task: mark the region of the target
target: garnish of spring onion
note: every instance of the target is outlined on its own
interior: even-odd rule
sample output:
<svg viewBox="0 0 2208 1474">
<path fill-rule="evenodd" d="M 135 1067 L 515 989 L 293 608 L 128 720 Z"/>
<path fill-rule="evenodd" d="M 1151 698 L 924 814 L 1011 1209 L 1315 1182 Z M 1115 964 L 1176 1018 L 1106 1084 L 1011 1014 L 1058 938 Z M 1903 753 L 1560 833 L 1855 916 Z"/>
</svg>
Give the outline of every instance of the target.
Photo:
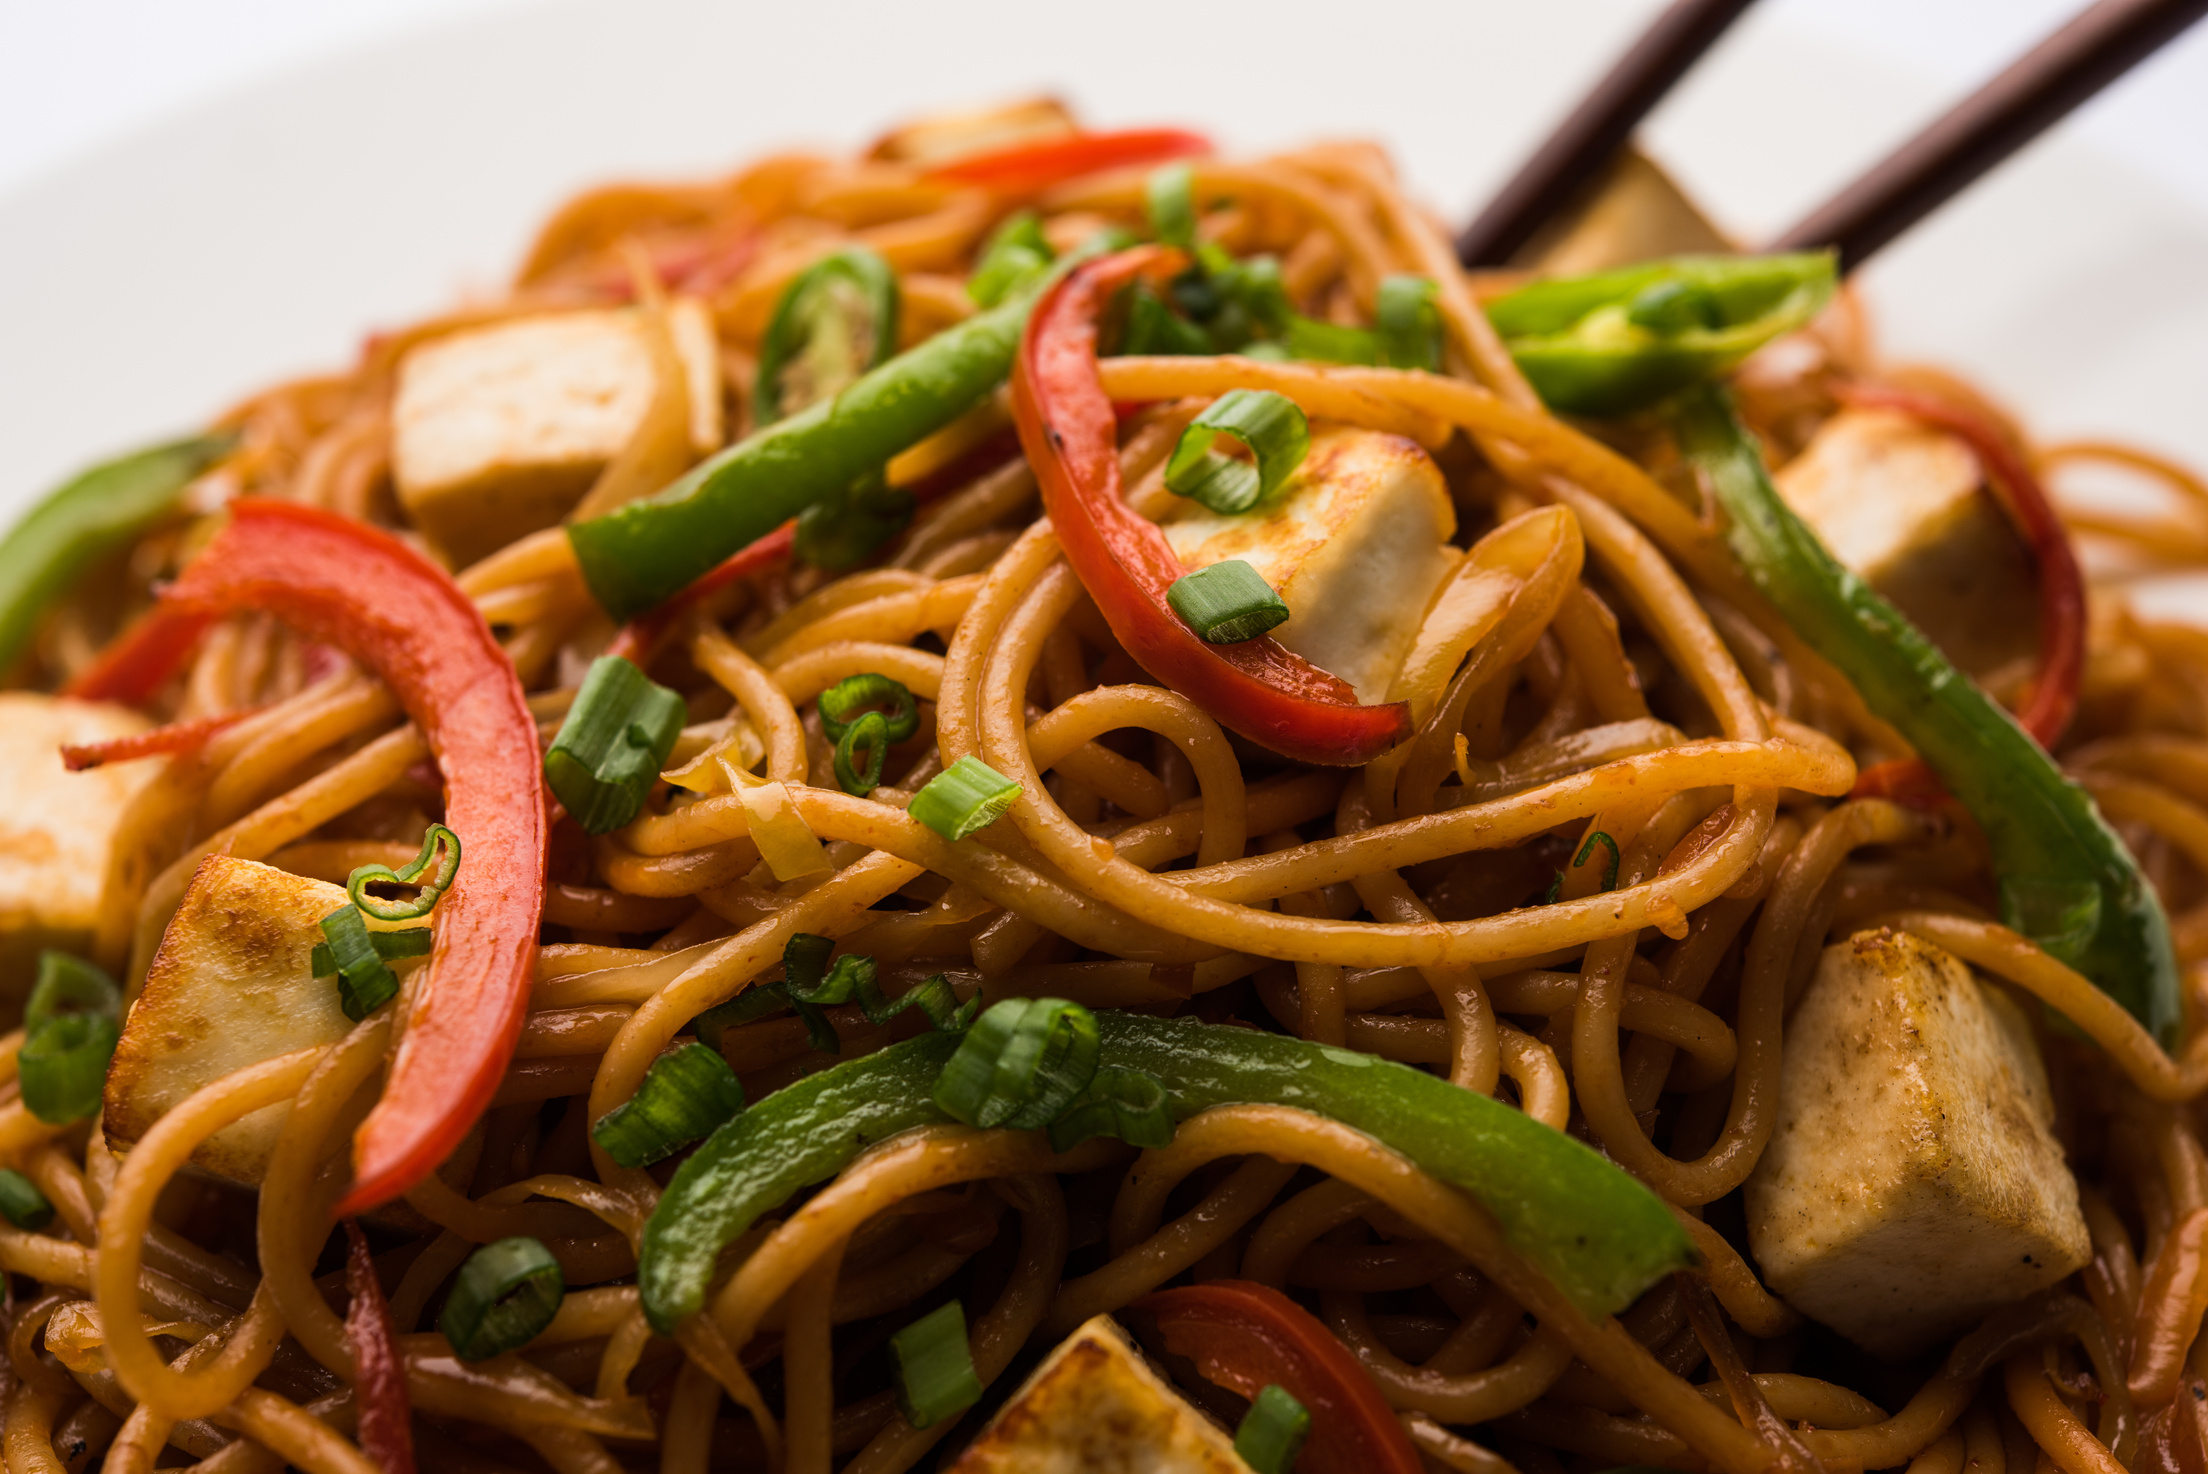
<svg viewBox="0 0 2208 1474">
<path fill-rule="evenodd" d="M 42 952 L 39 973 L 25 1008 L 25 1041 L 18 1054 L 19 1083 L 24 1104 L 37 1118 L 50 1124 L 68 1123 L 94 1114 L 101 1106 L 107 1068 L 119 1039 L 120 992 L 106 974 L 89 963 L 61 951 Z"/>
<path fill-rule="evenodd" d="M 980 1400 L 983 1389 L 973 1365 L 962 1305 L 953 1299 L 892 1335 L 888 1343 L 896 1371 L 895 1384 L 899 1409 L 914 1428 L 924 1429 L 962 1412 Z"/>
<path fill-rule="evenodd" d="M 366 933 L 376 956 L 387 962 L 425 956 L 431 951 L 432 935 L 429 927 L 413 927 L 392 931 L 375 931 Z M 316 943 L 310 955 L 310 972 L 313 977 L 321 978 L 339 974 L 339 969 L 329 943 Z"/>
<path fill-rule="evenodd" d="M 375 943 L 378 935 L 409 938 L 408 946 L 418 945 L 411 940 L 417 932 L 426 941 L 430 929 L 420 927 L 403 932 L 377 934 L 368 932 L 361 910 L 349 904 L 322 918 L 319 924 L 327 942 L 316 946 L 309 959 L 317 977 L 336 974 L 341 1007 L 348 1018 L 358 1023 L 396 996 L 399 987 L 395 975 L 387 965 L 384 950 Z"/>
<path fill-rule="evenodd" d="M 969 754 L 935 777 L 914 796 L 907 812 L 945 838 L 957 842 L 997 821 L 1018 800 L 1024 788 Z"/>
<path fill-rule="evenodd" d="M 1034 211 L 1022 210 L 1005 219 L 990 238 L 965 288 L 970 298 L 983 309 L 994 307 L 1029 277 L 1047 269 L 1055 257 Z"/>
<path fill-rule="evenodd" d="M 17 1229 L 34 1232 L 44 1227 L 52 1220 L 54 1213 L 53 1205 L 29 1178 L 14 1169 L 0 1168 L 0 1213 Z"/>
<path fill-rule="evenodd" d="M 1167 489 L 1224 516 L 1248 512 L 1275 491 L 1302 463 L 1311 445 L 1306 415 L 1295 403 L 1277 392 L 1235 389 L 1220 396 L 1186 427 L 1167 463 L 1164 478 Z M 1211 447 L 1219 435 L 1226 435 L 1246 447 L 1253 459 L 1245 461 L 1214 452 Z"/>
<path fill-rule="evenodd" d="M 651 681 L 635 664 L 620 656 L 602 656 L 593 662 L 543 763 L 546 780 L 554 794 L 589 834 L 601 834 L 622 827 L 635 817 L 687 720 L 687 709 L 680 695 Z"/>
<path fill-rule="evenodd" d="M 1310 1412 L 1278 1383 L 1263 1387 L 1238 1426 L 1234 1441 L 1235 1453 L 1258 1474 L 1285 1474 L 1292 1468 L 1311 1427 Z"/>
<path fill-rule="evenodd" d="M 1186 162 L 1171 164 L 1154 171 L 1147 178 L 1145 188 L 1146 208 L 1153 236 L 1161 243 L 1193 251 L 1196 243 L 1196 215 L 1193 199 L 1193 174 Z"/>
<path fill-rule="evenodd" d="M 479 1247 L 462 1265 L 438 1324 L 461 1361 L 481 1361 L 521 1347 L 546 1328 L 557 1314 L 565 1292 L 564 1276 L 554 1255 L 537 1239 L 519 1235 Z"/>
<path fill-rule="evenodd" d="M 1387 367 L 1440 371 L 1442 334 L 1435 282 L 1409 273 L 1384 277 L 1377 290 L 1375 317 L 1380 362 Z"/>
<path fill-rule="evenodd" d="M 956 1119 L 978 1128 L 1044 1129 L 1082 1093 L 1097 1073 L 1100 1047 L 1095 1018 L 1085 1007 L 1060 999 L 1012 999 L 992 1007 L 974 1022 L 957 1052 L 946 1065 L 933 1093 L 937 1105 Z"/>
<path fill-rule="evenodd" d="M 811 1046 L 833 1054 L 842 1047 L 824 1009 L 856 1002 L 870 1023 L 882 1027 L 909 1008 L 919 1008 L 935 1031 L 956 1033 L 966 1028 L 980 1008 L 979 994 L 961 1004 L 944 973 L 933 974 L 892 1001 L 881 992 L 873 958 L 849 953 L 830 962 L 836 944 L 830 937 L 798 932 L 785 944 L 783 980 L 754 986 L 699 1016 L 694 1025 L 700 1038 L 717 1050 L 727 1029 L 792 1008 L 805 1024 Z"/>
<path fill-rule="evenodd" d="M 716 1050 L 700 1043 L 688 1043 L 663 1054 L 651 1065 L 635 1095 L 600 1118 L 592 1128 L 592 1139 L 623 1167 L 641 1168 L 662 1160 L 705 1136 L 744 1108 L 744 1092 L 735 1072 Z"/>
<path fill-rule="evenodd" d="M 1277 593 L 1247 561 L 1229 558 L 1176 579 L 1167 591 L 1167 601 L 1177 615 L 1208 644 L 1235 644 L 1258 637 L 1287 620 L 1291 613 Z"/>
</svg>

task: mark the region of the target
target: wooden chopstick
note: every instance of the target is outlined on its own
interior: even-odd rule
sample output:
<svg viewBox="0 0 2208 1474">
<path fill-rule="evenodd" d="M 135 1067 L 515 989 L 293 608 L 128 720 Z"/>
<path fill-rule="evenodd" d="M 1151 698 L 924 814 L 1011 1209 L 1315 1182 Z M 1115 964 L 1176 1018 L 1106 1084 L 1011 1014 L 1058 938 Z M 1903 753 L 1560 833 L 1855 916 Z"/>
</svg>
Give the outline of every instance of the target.
<svg viewBox="0 0 2208 1474">
<path fill-rule="evenodd" d="M 1769 249 L 1781 251 L 1836 247 L 1843 272 L 1852 269 L 2207 13 L 2208 0 L 2100 0 L 1779 237 Z"/>
<path fill-rule="evenodd" d="M 1466 267 L 1500 267 L 1609 163 L 1640 121 L 1753 0 L 1674 0 L 1458 238 L 1458 256 Z"/>
</svg>

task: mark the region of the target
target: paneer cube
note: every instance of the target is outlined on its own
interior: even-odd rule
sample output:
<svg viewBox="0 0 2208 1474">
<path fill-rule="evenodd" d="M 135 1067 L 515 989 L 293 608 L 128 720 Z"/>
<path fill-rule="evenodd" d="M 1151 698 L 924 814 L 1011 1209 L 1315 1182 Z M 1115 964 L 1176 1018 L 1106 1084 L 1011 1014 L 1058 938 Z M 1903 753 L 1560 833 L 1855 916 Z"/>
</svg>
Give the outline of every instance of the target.
<svg viewBox="0 0 2208 1474">
<path fill-rule="evenodd" d="M 1099 1315 L 1086 1323 L 1053 1351 L 954 1464 L 949 1474 L 1248 1474 L 1226 1434 L 1179 1395 L 1133 1348 L 1111 1317 Z"/>
<path fill-rule="evenodd" d="M 34 981 L 37 954 L 47 947 L 84 955 L 92 944 L 115 831 L 130 800 L 162 768 L 159 761 L 132 760 L 70 774 L 63 765 L 59 747 L 128 737 L 147 728 L 146 718 L 124 707 L 24 692 L 0 693 L 0 1015 L 13 1017 Z"/>
<path fill-rule="evenodd" d="M 637 430 L 652 397 L 654 378 L 640 314 L 633 308 L 536 314 L 434 339 L 410 351 L 401 363 L 393 412 L 392 466 L 397 495 L 418 526 L 457 562 L 467 563 L 520 535 L 557 523 Z M 677 352 L 686 369 L 693 442 L 700 455 L 719 448 L 723 435 L 718 347 L 710 311 L 702 301 L 685 298 L 672 302 L 669 315 Z"/>
<path fill-rule="evenodd" d="M 1745 1190 L 1750 1246 L 1771 1288 L 1794 1307 L 1880 1355 L 1907 1356 L 1969 1326 L 1993 1308 L 2054 1284 L 2088 1262 L 2091 1251 L 2074 1180 L 2050 1128 L 2052 1105 L 2047 1079 L 2025 1016 L 2007 996 L 1977 981 L 1958 958 L 1907 935 L 1879 928 L 1826 948 L 1814 980 L 1788 1023 L 1775 1132 Z"/>
<path fill-rule="evenodd" d="M 336 1042 L 350 1030 L 333 979 L 311 976 L 310 951 L 323 938 L 318 921 L 347 903 L 345 889 L 249 861 L 214 855 L 201 862 L 159 947 L 142 990 L 128 1014 L 106 1083 L 104 1130 L 117 1151 L 138 1140 L 164 1113 L 202 1087 L 232 1072 L 283 1054 Z M 201 1169 L 249 1186 L 261 1180 L 290 1106 L 268 1106 L 212 1134 L 191 1157 Z"/>
<path fill-rule="evenodd" d="M 1192 569 L 1235 558 L 1249 562 L 1282 597 L 1292 616 L 1270 633 L 1285 647 L 1349 683 L 1364 703 L 1384 702 L 1434 595 L 1456 562 L 1454 509 L 1438 467 L 1424 451 L 1406 438 L 1338 425 L 1314 430 L 1309 455 L 1266 504 L 1248 513 L 1224 517 L 1194 507 L 1163 528 L 1175 553 Z"/>
<path fill-rule="evenodd" d="M 1691 254 L 1728 254 L 1737 249 L 1656 162 L 1630 144 L 1622 149 L 1597 183 L 1515 254 L 1514 263 L 1538 268 L 1545 275 L 1562 277 L 1593 273 L 1664 257 Z"/>
<path fill-rule="evenodd" d="M 1985 494 L 1979 462 L 1962 440 L 1904 415 L 1888 410 L 1845 410 L 1824 423 L 1801 453 L 1783 466 L 1774 479 L 1784 499 L 1813 527 L 1838 559 L 1888 598 L 1965 671 L 1979 677 L 2031 655 L 2036 647 L 2037 598 L 2034 567 L 2028 550 L 2004 512 Z"/>
</svg>

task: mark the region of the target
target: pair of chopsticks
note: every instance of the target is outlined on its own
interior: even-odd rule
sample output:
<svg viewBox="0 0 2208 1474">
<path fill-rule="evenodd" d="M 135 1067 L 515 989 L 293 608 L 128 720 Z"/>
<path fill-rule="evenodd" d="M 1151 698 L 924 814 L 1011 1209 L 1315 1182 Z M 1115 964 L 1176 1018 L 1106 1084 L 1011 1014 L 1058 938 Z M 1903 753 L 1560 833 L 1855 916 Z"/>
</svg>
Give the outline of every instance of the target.
<svg viewBox="0 0 2208 1474">
<path fill-rule="evenodd" d="M 1771 250 L 1837 249 L 1845 273 L 1915 224 L 2207 13 L 2208 0 L 2099 0 L 1780 236 Z M 1502 266 L 1606 167 L 1643 117 L 1746 9 L 1751 0 L 1674 0 L 1458 239 L 1458 255 L 1467 267 Z"/>
</svg>

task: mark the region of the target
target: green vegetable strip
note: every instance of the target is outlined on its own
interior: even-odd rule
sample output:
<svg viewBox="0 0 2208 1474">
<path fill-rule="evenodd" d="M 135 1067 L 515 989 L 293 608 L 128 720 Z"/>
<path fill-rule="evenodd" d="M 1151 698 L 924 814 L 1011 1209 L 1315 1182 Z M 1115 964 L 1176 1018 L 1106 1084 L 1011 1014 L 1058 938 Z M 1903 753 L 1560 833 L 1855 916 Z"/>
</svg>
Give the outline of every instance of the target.
<svg viewBox="0 0 2208 1474">
<path fill-rule="evenodd" d="M 16 1228 L 34 1233 L 52 1220 L 54 1211 L 51 1203 L 29 1178 L 14 1169 L 0 1169 L 0 1213 Z"/>
<path fill-rule="evenodd" d="M 1234 1451 L 1257 1474 L 1289 1474 L 1312 1425 L 1310 1412 L 1279 1384 L 1268 1384 L 1260 1391 L 1236 1430 Z"/>
<path fill-rule="evenodd" d="M 1663 1275 L 1694 1261 L 1692 1246 L 1664 1203 L 1594 1151 L 1503 1104 L 1417 1070 L 1367 1055 L 1256 1031 L 1108 1012 L 1096 1019 L 1103 1068 L 1140 1070 L 1164 1082 L 1176 1121 L 1223 1103 L 1268 1103 L 1307 1109 L 1369 1134 L 1423 1169 L 1471 1194 L 1497 1218 L 1506 1237 L 1590 1316 L 1619 1311 Z M 948 1119 L 932 1098 L 936 1082 L 962 1042 L 952 1034 L 931 1033 L 825 1071 L 775 1093 L 716 1131 L 677 1171 L 645 1230 L 638 1276 L 651 1325 L 666 1334 L 703 1306 L 722 1248 L 801 1189 L 837 1174 L 861 1149 L 903 1130 Z"/>
<path fill-rule="evenodd" d="M 66 953 L 48 951 L 41 953 L 39 974 L 25 1005 L 26 1039 L 17 1056 L 22 1101 L 35 1117 L 50 1124 L 63 1124 L 90 1116 L 100 1109 L 107 1068 L 119 1039 L 120 991 L 102 970 Z"/>
<path fill-rule="evenodd" d="M 679 694 L 650 680 L 634 663 L 611 654 L 594 660 L 544 760 L 545 782 L 588 834 L 603 834 L 622 827 L 635 818 L 687 720 L 687 707 Z"/>
<path fill-rule="evenodd" d="M 1030 276 L 1045 271 L 1056 255 L 1041 230 L 1039 219 L 1033 211 L 1020 211 L 1007 218 L 992 235 L 966 287 L 969 297 L 983 308 L 993 308 Z"/>
<path fill-rule="evenodd" d="M 684 1146 L 703 1137 L 742 1110 L 745 1098 L 740 1081 L 724 1058 L 707 1045 L 691 1043 L 667 1052 L 653 1062 L 635 1095 L 600 1118 L 591 1129 L 593 1138 L 619 1165 L 638 1169 L 666 1158 Z"/>
<path fill-rule="evenodd" d="M 170 511 L 184 487 L 233 448 L 237 437 L 227 433 L 182 440 L 144 450 L 88 470 L 48 495 L 0 540 L 0 673 L 12 667 L 27 645 L 45 608 L 67 591 L 94 562 L 127 546 Z"/>
<path fill-rule="evenodd" d="M 763 338 L 755 385 L 755 415 L 761 424 L 769 423 L 822 400 L 833 398 L 863 373 L 884 364 L 895 352 L 901 296 L 895 271 L 879 254 L 863 246 L 852 246 L 830 254 L 800 273 L 785 289 Z"/>
<path fill-rule="evenodd" d="M 889 1337 L 889 1348 L 896 1371 L 896 1396 L 899 1409 L 913 1428 L 923 1429 L 963 1412 L 981 1399 L 984 1391 L 973 1364 L 962 1304 L 953 1299 Z"/>
<path fill-rule="evenodd" d="M 2166 1044 L 2173 1042 L 2181 1017 L 2178 973 L 2167 920 L 2155 892 L 2085 792 L 2069 781 L 2009 714 L 1960 672 L 1895 609 L 1832 556 L 1772 487 L 1756 444 L 1739 424 L 1724 393 L 1712 388 L 1688 397 L 1673 410 L 1672 423 L 1684 453 L 1709 478 L 1730 519 L 1729 544 L 1757 585 L 1795 629 L 1840 668 L 1874 711 L 1897 728 L 1977 820 L 1987 836 L 2000 889 L 2003 921 L 2096 983 Z"/>
<path fill-rule="evenodd" d="M 814 503 L 840 494 L 891 457 L 967 412 L 1003 381 L 1043 278 L 1033 278 L 1000 305 L 952 327 L 863 376 L 838 395 L 779 421 L 708 459 L 661 493 L 568 528 L 568 534 L 591 591 L 614 618 L 625 619 L 644 611 Z"/>
</svg>

